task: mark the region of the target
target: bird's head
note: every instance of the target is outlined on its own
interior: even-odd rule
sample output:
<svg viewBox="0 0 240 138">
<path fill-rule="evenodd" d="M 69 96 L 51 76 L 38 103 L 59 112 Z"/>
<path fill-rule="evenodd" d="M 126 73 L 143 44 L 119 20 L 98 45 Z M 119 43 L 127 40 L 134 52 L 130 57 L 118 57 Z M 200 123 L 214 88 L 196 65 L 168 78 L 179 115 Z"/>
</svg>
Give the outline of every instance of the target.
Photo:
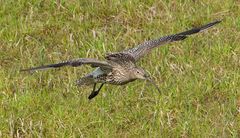
<svg viewBox="0 0 240 138">
<path fill-rule="evenodd" d="M 148 78 L 149 76 L 149 75 L 144 69 L 140 68 L 134 68 L 132 73 L 134 74 L 132 74 L 136 79 L 140 79 L 144 80 Z"/>
<path fill-rule="evenodd" d="M 160 90 L 156 84 L 151 78 L 150 75 L 143 69 L 138 67 L 133 69 L 135 70 L 131 73 L 133 73 L 132 76 L 133 74 L 135 78 L 138 79 L 146 80 L 153 84 L 157 89 L 160 93 Z"/>
</svg>

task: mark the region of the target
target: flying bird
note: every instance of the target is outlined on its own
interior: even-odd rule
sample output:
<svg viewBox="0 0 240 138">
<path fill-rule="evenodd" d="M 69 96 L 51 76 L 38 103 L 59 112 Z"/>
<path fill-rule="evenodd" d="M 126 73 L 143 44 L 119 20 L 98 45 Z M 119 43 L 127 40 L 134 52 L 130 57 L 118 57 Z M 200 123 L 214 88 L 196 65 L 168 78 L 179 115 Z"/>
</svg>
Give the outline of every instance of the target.
<svg viewBox="0 0 240 138">
<path fill-rule="evenodd" d="M 54 68 L 59 68 L 64 66 L 68 66 L 77 67 L 84 65 L 89 65 L 95 69 L 95 70 L 76 81 L 77 85 L 93 85 L 92 91 L 88 98 L 89 100 L 97 96 L 104 84 L 123 85 L 138 79 L 147 80 L 153 84 L 157 89 L 160 93 L 160 90 L 153 80 L 151 79 L 149 74 L 142 68 L 136 65 L 136 62 L 145 55 L 149 53 L 153 48 L 166 44 L 177 41 L 184 40 L 190 35 L 201 32 L 221 22 L 222 21 L 215 21 L 210 23 L 209 23 L 200 27 L 195 28 L 179 33 L 171 35 L 164 36 L 154 40 L 150 40 L 136 46 L 137 47 L 131 48 L 120 52 L 110 53 L 105 54 L 105 61 L 101 61 L 97 59 L 91 58 L 81 58 L 70 60 L 65 61 L 54 64 L 45 65 L 26 69 L 22 69 L 21 71 L 32 71 L 49 69 Z M 99 88 L 96 88 L 98 83 L 100 84 Z"/>
</svg>

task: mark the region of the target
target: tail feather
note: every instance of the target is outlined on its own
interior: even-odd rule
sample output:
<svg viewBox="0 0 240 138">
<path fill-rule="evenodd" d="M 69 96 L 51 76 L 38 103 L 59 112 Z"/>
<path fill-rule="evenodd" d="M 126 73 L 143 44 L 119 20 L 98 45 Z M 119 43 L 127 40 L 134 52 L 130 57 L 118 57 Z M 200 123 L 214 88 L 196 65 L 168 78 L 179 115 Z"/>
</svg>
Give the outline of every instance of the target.
<svg viewBox="0 0 240 138">
<path fill-rule="evenodd" d="M 94 80 L 92 75 L 88 75 L 84 77 L 79 79 L 79 80 L 76 81 L 76 83 L 78 86 L 85 85 L 89 85 L 94 84 Z"/>
</svg>

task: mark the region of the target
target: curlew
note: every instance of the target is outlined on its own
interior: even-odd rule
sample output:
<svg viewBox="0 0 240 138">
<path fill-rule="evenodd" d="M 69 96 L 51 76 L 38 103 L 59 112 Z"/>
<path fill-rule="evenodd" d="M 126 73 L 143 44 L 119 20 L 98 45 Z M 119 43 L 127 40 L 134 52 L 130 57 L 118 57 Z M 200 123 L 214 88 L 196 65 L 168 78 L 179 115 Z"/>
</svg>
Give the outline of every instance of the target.
<svg viewBox="0 0 240 138">
<path fill-rule="evenodd" d="M 160 91 L 156 84 L 152 80 L 147 72 L 142 68 L 136 65 L 136 62 L 142 57 L 148 53 L 154 48 L 171 42 L 183 40 L 187 38 L 190 35 L 200 32 L 213 26 L 221 22 L 222 21 L 215 21 L 202 26 L 190 30 L 175 34 L 162 37 L 158 39 L 147 41 L 133 48 L 128 49 L 120 52 L 112 53 L 107 53 L 105 57 L 106 61 L 101 61 L 97 59 L 89 58 L 81 58 L 70 60 L 64 61 L 59 63 L 40 66 L 26 69 L 22 69 L 21 71 L 31 71 L 62 67 L 67 66 L 77 67 L 83 65 L 91 65 L 95 70 L 78 80 L 77 81 L 77 85 L 93 85 L 92 91 L 88 98 L 89 100 L 97 96 L 104 84 L 123 85 L 136 80 L 137 79 L 147 80 L 151 82 L 157 89 L 160 93 Z M 97 88 L 96 89 L 97 84 L 102 84 Z"/>
</svg>

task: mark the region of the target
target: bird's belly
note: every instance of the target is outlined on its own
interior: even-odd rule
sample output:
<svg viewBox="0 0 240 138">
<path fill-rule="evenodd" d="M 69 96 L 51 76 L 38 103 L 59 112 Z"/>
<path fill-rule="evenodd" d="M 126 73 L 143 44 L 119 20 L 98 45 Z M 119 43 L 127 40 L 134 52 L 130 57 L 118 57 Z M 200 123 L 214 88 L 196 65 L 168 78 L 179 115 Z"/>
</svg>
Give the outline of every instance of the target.
<svg viewBox="0 0 240 138">
<path fill-rule="evenodd" d="M 121 79 L 113 78 L 115 79 L 110 78 L 112 79 L 107 78 L 106 80 L 106 84 L 107 83 L 114 85 L 124 85 L 128 83 L 136 80 L 137 79 Z"/>
<path fill-rule="evenodd" d="M 137 80 L 135 79 L 130 79 L 132 80 L 127 80 L 123 81 L 116 85 L 124 85 L 131 82 Z"/>
</svg>

